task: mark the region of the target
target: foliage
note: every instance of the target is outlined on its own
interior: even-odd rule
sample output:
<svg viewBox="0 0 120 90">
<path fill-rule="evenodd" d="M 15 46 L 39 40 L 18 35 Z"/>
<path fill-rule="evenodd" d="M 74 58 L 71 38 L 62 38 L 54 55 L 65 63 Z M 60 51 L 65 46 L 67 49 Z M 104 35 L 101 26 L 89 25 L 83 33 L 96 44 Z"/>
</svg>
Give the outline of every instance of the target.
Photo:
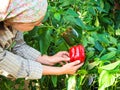
<svg viewBox="0 0 120 90">
<path fill-rule="evenodd" d="M 66 31 L 69 26 L 75 29 L 78 34 L 79 34 L 76 41 L 72 41 L 76 44 L 82 44 L 85 46 L 86 54 L 86 61 L 83 67 L 79 69 L 77 73 L 73 76 L 69 75 L 55 76 L 43 76 L 43 78 L 37 81 L 30 81 L 33 82 L 38 83 L 40 86 L 41 90 L 66 90 L 71 87 L 73 86 L 76 90 L 94 90 L 92 89 L 105 90 L 107 89 L 112 90 L 117 90 L 119 88 L 120 82 L 120 78 L 119 80 L 120 74 L 120 21 L 120 7 L 116 6 L 115 1 L 120 4 L 119 0 L 48 0 L 48 10 L 41 26 L 37 27 L 35 27 L 32 31 L 28 32 L 25 33 L 25 39 L 28 44 L 33 47 L 40 51 L 42 54 L 53 55 L 59 51 L 65 50 L 68 51 L 71 46 L 64 38 L 62 35 Z M 37 90 L 37 86 L 30 84 L 30 88 L 35 88 L 31 90 Z M 70 85 L 72 81 L 71 82 L 72 79 L 75 83 L 75 84 Z"/>
</svg>

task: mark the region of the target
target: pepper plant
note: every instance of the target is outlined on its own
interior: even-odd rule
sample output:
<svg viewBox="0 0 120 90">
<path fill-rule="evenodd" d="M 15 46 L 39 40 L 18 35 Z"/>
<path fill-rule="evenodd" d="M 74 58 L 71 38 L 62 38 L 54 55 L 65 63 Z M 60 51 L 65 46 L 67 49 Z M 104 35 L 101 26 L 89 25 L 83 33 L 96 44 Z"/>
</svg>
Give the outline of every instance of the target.
<svg viewBox="0 0 120 90">
<path fill-rule="evenodd" d="M 25 32 L 24 36 L 27 43 L 41 52 L 42 54 L 53 55 L 59 51 L 60 51 L 64 50 L 69 51 L 70 48 L 75 45 L 81 44 L 84 46 L 85 50 L 85 54 L 86 56 L 84 64 L 74 75 L 49 76 L 43 76 L 42 79 L 38 80 L 30 80 L 28 88 L 32 90 L 119 90 L 120 88 L 120 1 L 118 0 L 48 0 L 48 9 L 42 25 L 38 27 L 35 27 L 32 31 L 28 32 Z M 16 83 L 13 84 L 7 84 L 7 86 L 2 84 L 2 87 L 12 88 Z M 23 84 L 22 79 L 20 84 L 21 85 Z M 56 65 L 59 66 L 59 64 Z M 4 81 L 5 83 L 5 78 Z"/>
<path fill-rule="evenodd" d="M 70 1 L 62 0 L 55 0 L 53 1 L 49 0 L 48 12 L 47 12 L 42 26 L 36 28 L 30 33 L 36 32 L 38 40 L 37 41 L 38 49 L 42 52 L 40 53 L 45 54 L 52 55 L 59 51 L 65 50 L 68 51 L 70 47 L 71 47 L 78 44 L 83 44 L 85 48 L 86 59 L 82 68 L 81 67 L 75 75 L 70 75 L 66 77 L 65 75 L 61 76 L 50 76 L 43 78 L 43 81 L 39 79 L 42 90 L 46 86 L 47 88 L 48 89 L 53 89 L 81 90 L 89 90 L 94 89 L 99 90 L 112 89 L 112 90 L 120 88 L 119 86 L 120 82 L 119 78 L 120 74 L 119 68 L 120 64 L 120 11 L 120 2 L 117 0 L 86 0 L 82 1 L 78 0 L 68 0 Z M 50 79 L 49 81 L 48 83 L 48 79 Z"/>
</svg>

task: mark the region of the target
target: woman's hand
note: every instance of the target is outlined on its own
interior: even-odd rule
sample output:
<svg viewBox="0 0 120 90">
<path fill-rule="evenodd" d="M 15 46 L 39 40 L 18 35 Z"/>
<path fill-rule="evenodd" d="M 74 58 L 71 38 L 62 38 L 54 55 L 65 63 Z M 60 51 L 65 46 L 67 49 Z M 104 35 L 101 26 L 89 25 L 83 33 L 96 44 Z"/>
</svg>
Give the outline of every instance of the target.
<svg viewBox="0 0 120 90">
<path fill-rule="evenodd" d="M 70 61 L 69 54 L 67 51 L 61 51 L 56 54 L 52 56 L 42 55 L 44 56 L 39 56 L 37 60 L 39 62 L 43 64 L 50 65 L 55 65 L 57 63 L 67 62 Z"/>
<path fill-rule="evenodd" d="M 43 65 L 43 75 L 57 75 L 70 74 L 75 74 L 78 69 L 84 64 L 79 62 L 81 61 L 78 60 L 70 63 L 68 63 L 60 67 L 48 66 Z"/>
<path fill-rule="evenodd" d="M 80 63 L 80 60 L 76 60 L 76 61 L 69 63 L 66 64 L 61 67 L 61 70 L 62 74 L 73 74 L 85 63 Z"/>
</svg>

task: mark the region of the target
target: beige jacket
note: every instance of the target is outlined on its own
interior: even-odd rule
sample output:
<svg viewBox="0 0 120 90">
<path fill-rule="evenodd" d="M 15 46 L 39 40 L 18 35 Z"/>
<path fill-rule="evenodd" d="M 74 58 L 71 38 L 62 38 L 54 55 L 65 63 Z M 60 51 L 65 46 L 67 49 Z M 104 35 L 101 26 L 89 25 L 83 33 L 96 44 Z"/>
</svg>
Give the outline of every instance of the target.
<svg viewBox="0 0 120 90">
<path fill-rule="evenodd" d="M 3 70 L 4 70 L 16 78 L 20 78 L 35 79 L 40 79 L 42 75 L 42 65 L 40 63 L 36 62 L 37 57 L 40 55 L 40 52 L 29 46 L 24 42 L 23 36 L 24 35 L 20 32 L 9 28 L 5 26 L 4 27 L 3 29 L 6 29 L 4 30 L 0 30 L 0 69 Z M 11 52 L 10 46 L 13 44 L 14 41 L 15 43 L 15 44 L 12 50 Z"/>
</svg>

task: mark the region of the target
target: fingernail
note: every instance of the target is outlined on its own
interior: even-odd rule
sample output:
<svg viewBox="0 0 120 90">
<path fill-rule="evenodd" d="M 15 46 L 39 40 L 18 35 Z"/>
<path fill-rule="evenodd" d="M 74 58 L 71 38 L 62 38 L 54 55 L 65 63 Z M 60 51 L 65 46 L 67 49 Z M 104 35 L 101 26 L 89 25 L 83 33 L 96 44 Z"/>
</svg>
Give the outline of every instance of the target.
<svg viewBox="0 0 120 90">
<path fill-rule="evenodd" d="M 79 62 L 81 61 L 77 60 L 78 63 L 81 63 Z"/>
</svg>

